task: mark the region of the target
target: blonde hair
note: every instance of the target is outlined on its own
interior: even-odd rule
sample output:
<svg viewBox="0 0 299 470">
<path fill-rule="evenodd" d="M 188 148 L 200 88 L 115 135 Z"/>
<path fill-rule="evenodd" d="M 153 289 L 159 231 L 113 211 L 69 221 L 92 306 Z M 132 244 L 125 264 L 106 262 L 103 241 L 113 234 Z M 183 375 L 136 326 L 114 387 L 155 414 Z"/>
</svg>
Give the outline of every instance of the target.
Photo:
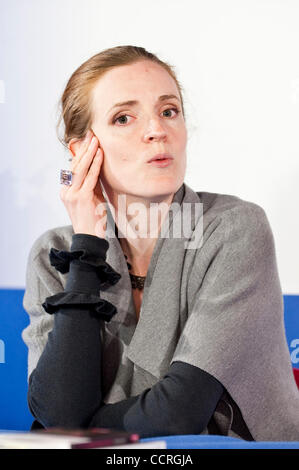
<svg viewBox="0 0 299 470">
<path fill-rule="evenodd" d="M 61 143 L 66 146 L 72 138 L 80 139 L 85 136 L 92 123 L 92 105 L 91 107 L 92 90 L 95 84 L 105 73 L 113 68 L 134 63 L 141 60 L 149 60 L 162 66 L 170 75 L 176 83 L 180 96 L 183 116 L 185 117 L 182 92 L 182 88 L 171 65 L 161 60 L 154 54 L 149 52 L 142 47 L 127 45 L 129 46 L 118 46 L 104 50 L 90 58 L 75 70 L 69 79 L 61 97 L 59 103 L 61 109 L 57 128 L 57 132 L 63 119 L 64 127 L 64 133 L 63 138 L 58 137 Z"/>
</svg>

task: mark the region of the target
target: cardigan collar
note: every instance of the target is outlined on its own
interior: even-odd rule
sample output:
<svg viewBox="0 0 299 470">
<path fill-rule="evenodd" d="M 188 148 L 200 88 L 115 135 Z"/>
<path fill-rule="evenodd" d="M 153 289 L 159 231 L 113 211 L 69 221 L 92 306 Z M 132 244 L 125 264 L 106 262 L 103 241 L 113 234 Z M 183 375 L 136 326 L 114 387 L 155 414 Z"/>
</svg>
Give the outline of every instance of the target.
<svg viewBox="0 0 299 470">
<path fill-rule="evenodd" d="M 182 219 L 183 203 L 196 203 L 198 209 L 200 200 L 199 195 L 183 183 L 174 196 L 172 203 L 173 210 L 169 210 L 168 215 L 164 220 L 153 252 L 145 281 L 142 303 L 138 322 L 134 305 L 130 278 L 126 261 L 118 239 L 111 227 L 112 216 L 108 206 L 107 213 L 107 239 L 109 243 L 106 260 L 114 270 L 121 274 L 121 278 L 117 284 L 101 292 L 101 297 L 116 306 L 117 312 L 105 327 L 114 335 L 119 336 L 126 346 L 127 357 L 134 363 L 159 379 L 167 370 L 175 349 L 178 339 L 180 320 L 180 289 L 183 265 L 187 243 L 189 242 L 200 215 L 193 210 L 191 212 L 191 222 L 188 227 L 184 227 L 184 232 L 181 237 L 162 236 L 167 228 L 171 232 L 171 227 L 177 230 Z"/>
</svg>

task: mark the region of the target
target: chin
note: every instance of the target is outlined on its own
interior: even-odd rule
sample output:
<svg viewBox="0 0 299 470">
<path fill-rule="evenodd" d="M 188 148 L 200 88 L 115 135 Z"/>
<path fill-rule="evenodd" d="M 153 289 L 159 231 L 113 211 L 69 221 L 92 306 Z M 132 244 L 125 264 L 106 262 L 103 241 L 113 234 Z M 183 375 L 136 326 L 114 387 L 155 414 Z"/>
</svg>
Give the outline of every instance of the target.
<svg viewBox="0 0 299 470">
<path fill-rule="evenodd" d="M 140 197 L 151 198 L 153 199 L 158 198 L 165 198 L 171 195 L 176 193 L 183 183 L 183 180 L 170 180 L 166 181 L 158 181 L 152 182 L 150 181 L 137 192 Z"/>
<path fill-rule="evenodd" d="M 150 178 L 147 174 L 146 179 L 140 179 L 138 182 L 138 178 L 128 178 L 129 184 L 119 184 L 120 182 L 113 181 L 112 185 L 111 182 L 103 181 L 105 189 L 110 199 L 110 195 L 127 195 L 137 199 L 150 199 L 154 202 L 159 202 L 160 200 L 168 198 L 171 194 L 174 195 L 184 182 L 184 174 L 179 175 L 162 175 Z"/>
</svg>

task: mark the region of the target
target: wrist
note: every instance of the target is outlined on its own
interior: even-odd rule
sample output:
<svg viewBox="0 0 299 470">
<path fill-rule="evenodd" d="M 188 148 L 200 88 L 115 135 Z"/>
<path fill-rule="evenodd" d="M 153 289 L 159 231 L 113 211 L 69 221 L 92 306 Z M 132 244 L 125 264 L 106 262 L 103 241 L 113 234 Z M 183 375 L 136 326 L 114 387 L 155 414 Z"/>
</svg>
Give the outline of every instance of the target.
<svg viewBox="0 0 299 470">
<path fill-rule="evenodd" d="M 92 256 L 100 257 L 106 260 L 106 256 L 109 246 L 109 242 L 104 238 L 102 238 L 96 235 L 87 234 L 83 233 L 74 233 L 72 236 L 71 251 L 82 250 Z"/>
</svg>

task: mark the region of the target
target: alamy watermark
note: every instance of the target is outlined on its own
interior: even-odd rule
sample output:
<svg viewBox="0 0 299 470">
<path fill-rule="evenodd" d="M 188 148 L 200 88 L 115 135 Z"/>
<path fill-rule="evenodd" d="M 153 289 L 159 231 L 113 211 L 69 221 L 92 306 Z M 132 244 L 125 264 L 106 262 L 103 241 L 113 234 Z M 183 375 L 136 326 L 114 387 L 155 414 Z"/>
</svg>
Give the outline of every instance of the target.
<svg viewBox="0 0 299 470">
<path fill-rule="evenodd" d="M 151 202 L 149 206 L 141 202 L 136 202 L 127 204 L 127 199 L 126 195 L 118 195 L 117 214 L 112 204 L 105 202 L 98 204 L 96 211 L 96 215 L 100 216 L 95 228 L 96 234 L 99 235 L 103 232 L 103 226 L 109 238 L 116 238 L 116 224 L 118 232 L 118 238 L 129 238 L 132 244 L 135 239 L 137 244 L 140 238 L 185 238 L 185 249 L 196 249 L 202 246 L 203 239 L 203 203 L 197 202 L 179 204 L 178 202 L 172 202 L 169 206 L 166 202 L 156 203 Z M 111 215 L 108 215 L 108 208 Z"/>
<path fill-rule="evenodd" d="M 299 362 L 299 339 L 294 339 L 291 341 L 290 348 L 295 348 L 291 353 L 291 360 L 292 364 L 298 364 Z"/>
</svg>

